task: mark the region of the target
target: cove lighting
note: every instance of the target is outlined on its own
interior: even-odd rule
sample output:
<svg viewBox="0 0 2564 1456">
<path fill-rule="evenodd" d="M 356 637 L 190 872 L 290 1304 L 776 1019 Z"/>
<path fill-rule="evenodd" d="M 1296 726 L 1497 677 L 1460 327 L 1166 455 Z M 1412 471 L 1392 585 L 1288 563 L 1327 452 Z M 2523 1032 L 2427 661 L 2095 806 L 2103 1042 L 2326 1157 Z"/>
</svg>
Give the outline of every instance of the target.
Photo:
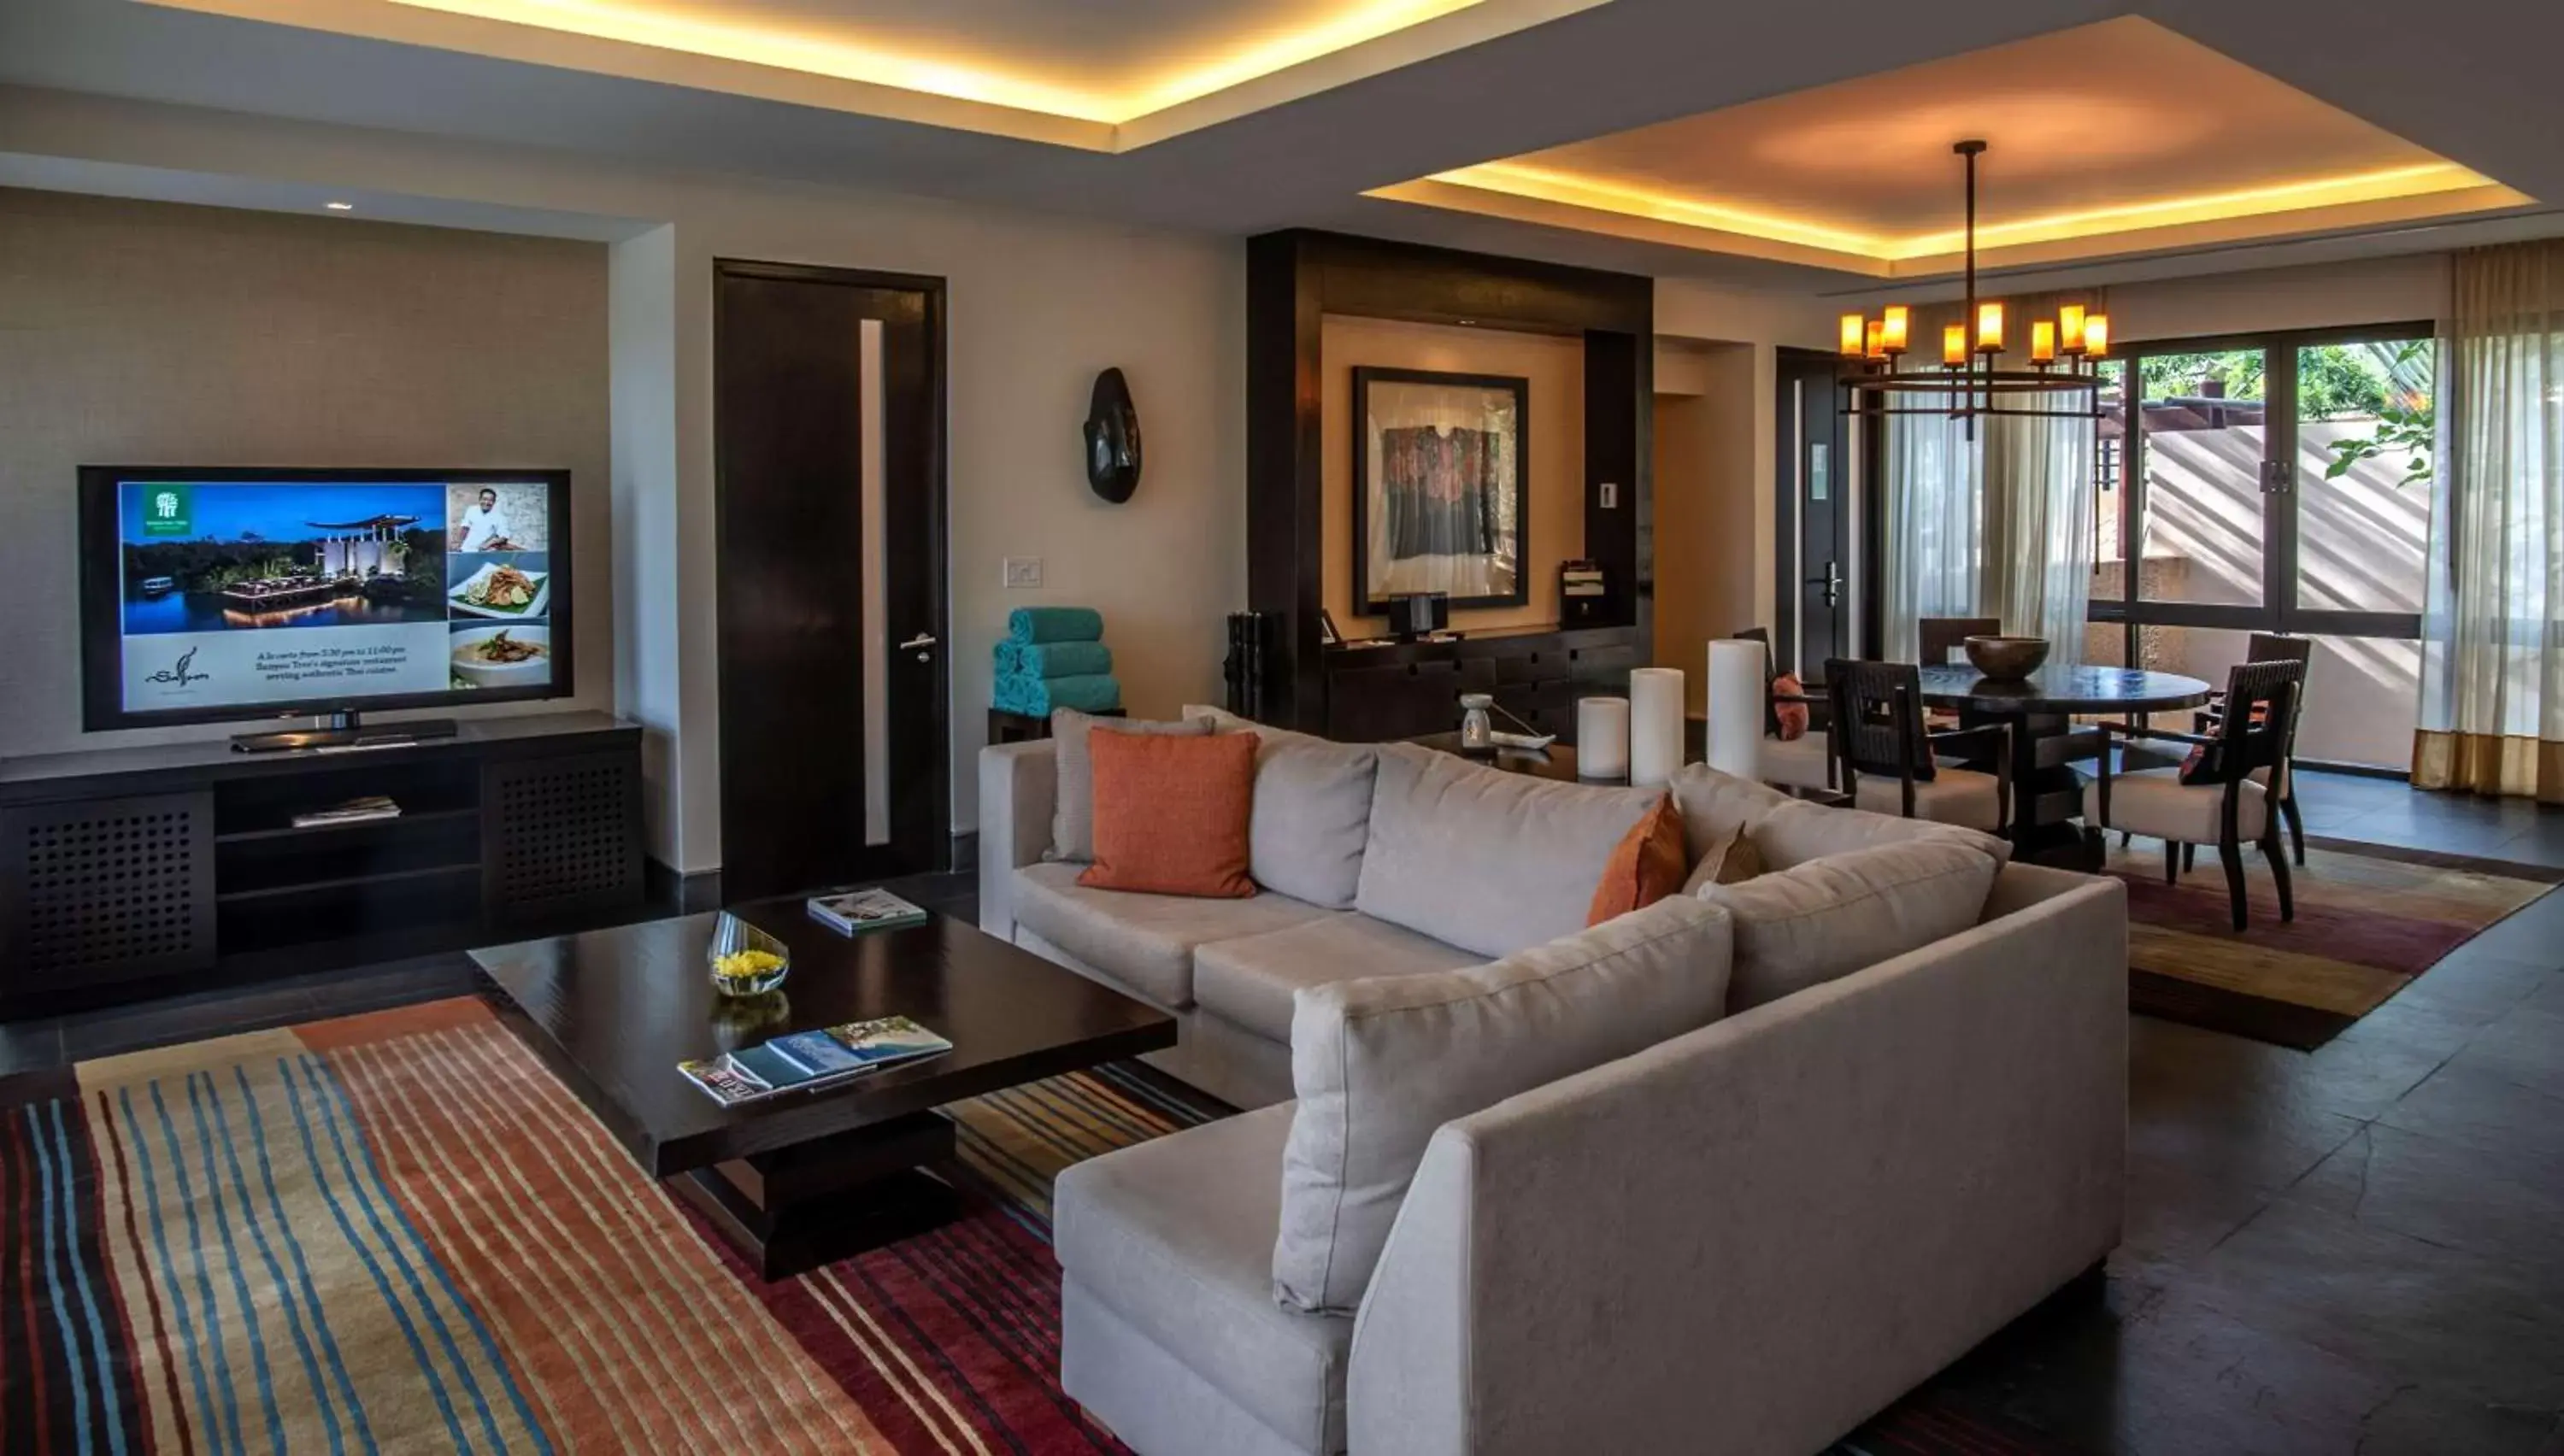
<svg viewBox="0 0 2564 1456">
<path fill-rule="evenodd" d="M 1104 124 L 1121 124 L 1467 8 L 1483 0 L 1351 0 L 1309 24 L 1254 36 L 1227 52 L 1120 89 L 1062 85 L 992 65 L 933 59 L 839 37 L 802 33 L 773 25 L 682 12 L 634 0 L 389 0 L 404 6 L 821 76 Z"/>
<path fill-rule="evenodd" d="M 1949 230 L 1898 237 L 1870 234 L 1513 161 L 1494 161 L 1434 174 L 1427 181 L 1837 252 L 1888 263 L 1939 257 L 1962 251 L 1962 234 Z M 2496 185 L 2490 179 L 2455 163 L 2442 161 L 2106 206 L 1978 226 L 1977 241 L 1980 247 L 2032 245 L 2153 228 L 2243 218 L 2296 210 L 2390 200 Z"/>
</svg>

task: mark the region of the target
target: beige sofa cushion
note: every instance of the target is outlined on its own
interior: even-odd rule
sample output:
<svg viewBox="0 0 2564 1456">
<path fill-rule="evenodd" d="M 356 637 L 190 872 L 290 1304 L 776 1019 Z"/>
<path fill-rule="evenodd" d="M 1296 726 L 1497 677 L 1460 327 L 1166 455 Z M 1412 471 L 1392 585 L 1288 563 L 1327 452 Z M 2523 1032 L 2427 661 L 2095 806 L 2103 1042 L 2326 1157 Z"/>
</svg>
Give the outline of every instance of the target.
<svg viewBox="0 0 2564 1456">
<path fill-rule="evenodd" d="M 1757 818 L 1749 831 L 1769 868 L 1786 869 L 1820 857 L 1887 844 L 1917 842 L 1954 844 L 1978 850 L 2001 863 L 2009 859 L 2011 848 L 2008 839 L 1960 826 L 1848 808 L 1831 808 L 1794 800 Z"/>
<path fill-rule="evenodd" d="M 1258 885 L 1331 910 L 1353 909 L 1368 836 L 1377 754 L 1372 745 L 1340 743 L 1318 736 L 1262 725 L 1210 706 L 1186 705 L 1179 711 L 1183 720 L 1208 719 L 1219 731 L 1252 731 L 1259 735 L 1250 839 L 1251 873 Z"/>
<path fill-rule="evenodd" d="M 1081 864 L 1093 861 L 1093 772 L 1087 734 L 1096 729 L 1147 734 L 1205 735 L 1213 730 L 1209 719 L 1156 722 L 1091 716 L 1063 708 L 1052 715 L 1051 724 L 1057 769 L 1057 780 L 1050 859 Z"/>
<path fill-rule="evenodd" d="M 1358 913 L 1342 913 L 1263 935 L 1206 943 L 1194 952 L 1194 995 L 1199 1006 L 1274 1042 L 1289 1043 L 1296 991 L 1351 979 L 1437 972 L 1481 964 L 1486 958 Z"/>
<path fill-rule="evenodd" d="M 1621 837 L 1662 797 L 1662 790 L 1570 784 L 1506 772 L 1416 745 L 1385 744 L 1378 747 L 1379 770 L 1355 908 L 1366 914 L 1491 958 L 1543 943 L 1584 929 L 1597 885 Z"/>
<path fill-rule="evenodd" d="M 1695 865 L 1714 847 L 1775 809 L 1803 802 L 1766 783 L 1730 774 L 1703 764 L 1689 764 L 1677 770 L 1668 785 L 1684 822 L 1686 855 Z"/>
<path fill-rule="evenodd" d="M 2097 778 L 2085 786 L 2085 818 L 2092 825 L 2185 843 L 2215 844 L 2221 841 L 2225 784 L 2185 785 L 2178 780 L 2178 770 L 2169 768 L 2112 775 L 2109 814 L 2104 822 Z M 2241 784 L 2237 815 L 2239 839 L 2244 842 L 2257 841 L 2268 833 L 2268 804 L 2262 783 L 2248 778 Z"/>
<path fill-rule="evenodd" d="M 1916 840 L 1833 854 L 1733 885 L 1710 885 L 1697 891 L 1698 899 L 1727 908 L 1734 920 L 1734 961 L 1727 1010 L 1733 1014 L 1845 975 L 1977 926 L 2000 865 L 1991 856 L 1961 844 Z"/>
<path fill-rule="evenodd" d="M 1559 940 L 1475 968 L 1339 982 L 1298 992 L 1291 1032 L 1296 1110 L 1284 1157 L 1280 1229 L 1272 1256 L 1275 1295 L 1287 1308 L 1350 1313 L 1358 1307 L 1423 1151 L 1436 1128 L 1520 1093 L 1635 1052 L 1719 1018 L 1728 992 L 1729 931 L 1725 915 L 1701 900 L 1675 897 Z"/>
<path fill-rule="evenodd" d="M 1177 1011 L 1194 1003 L 1193 960 L 1195 947 L 1209 941 L 1259 935 L 1322 918 L 1330 913 L 1283 896 L 1268 893 L 1241 900 L 1191 898 L 1130 893 L 1079 886 L 1081 866 L 1048 862 L 1016 869 L 1011 894 L 1016 924 L 1162 1007 Z"/>
</svg>

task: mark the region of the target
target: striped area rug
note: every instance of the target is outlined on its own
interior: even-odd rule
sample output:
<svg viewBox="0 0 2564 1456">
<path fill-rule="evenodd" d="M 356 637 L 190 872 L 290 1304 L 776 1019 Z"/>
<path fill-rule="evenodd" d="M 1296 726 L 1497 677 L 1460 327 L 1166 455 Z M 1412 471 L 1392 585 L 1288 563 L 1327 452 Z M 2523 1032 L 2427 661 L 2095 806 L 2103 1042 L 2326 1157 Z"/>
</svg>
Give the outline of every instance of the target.
<svg viewBox="0 0 2564 1456">
<path fill-rule="evenodd" d="M 2131 926 L 2131 1006 L 2135 1011 L 2305 1050 L 2322 1046 L 2469 939 L 2553 889 L 2551 883 L 2415 859 L 2309 848 L 2306 865 L 2291 870 L 2295 920 L 2281 923 L 2272 878 L 2256 851 L 2245 850 L 2248 926 L 2242 934 L 2233 930 L 2230 895 L 2214 846 L 2203 847 L 2192 870 L 2166 885 L 2161 841 L 2138 838 L 2128 850 L 2112 849 L 2107 868 L 2128 885 Z"/>
<path fill-rule="evenodd" d="M 191 1044 L 0 1081 L 0 1450 L 155 1456 L 409 1452 L 783 1455 L 790 1453 L 1108 1453 L 1123 1449 L 1057 1388 L 1058 1271 L 1048 1247 L 1050 1180 L 1068 1162 L 1202 1122 L 1225 1111 L 1138 1068 L 1104 1067 L 955 1106 L 968 1212 L 950 1226 L 787 1282 L 760 1283 L 610 1141 L 602 1128 L 473 999 Z M 2030 1453 L 2040 1448 L 1921 1397 L 1891 1413 L 1844 1448 L 1875 1453 Z"/>
</svg>

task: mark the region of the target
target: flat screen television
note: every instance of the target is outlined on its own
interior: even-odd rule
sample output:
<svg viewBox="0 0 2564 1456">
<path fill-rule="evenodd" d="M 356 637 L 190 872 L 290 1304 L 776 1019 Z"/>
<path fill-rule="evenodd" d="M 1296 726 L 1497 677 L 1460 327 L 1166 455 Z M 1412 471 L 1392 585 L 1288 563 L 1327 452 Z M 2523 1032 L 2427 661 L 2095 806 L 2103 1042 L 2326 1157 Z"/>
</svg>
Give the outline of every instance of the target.
<svg viewBox="0 0 2564 1456">
<path fill-rule="evenodd" d="M 446 707 L 563 697 L 573 690 L 568 472 L 555 470 L 357 470 L 85 467 L 80 472 L 84 725 L 90 731 L 281 717 L 354 719 L 359 710 Z"/>
</svg>

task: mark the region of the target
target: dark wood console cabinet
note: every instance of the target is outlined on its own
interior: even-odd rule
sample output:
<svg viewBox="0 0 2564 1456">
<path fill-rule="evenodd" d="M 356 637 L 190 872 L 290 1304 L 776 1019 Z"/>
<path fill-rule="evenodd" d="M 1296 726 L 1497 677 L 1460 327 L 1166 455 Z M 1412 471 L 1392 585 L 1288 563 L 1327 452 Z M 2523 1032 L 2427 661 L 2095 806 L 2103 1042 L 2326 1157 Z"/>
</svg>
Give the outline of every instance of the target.
<svg viewBox="0 0 2564 1456">
<path fill-rule="evenodd" d="M 1458 640 L 1345 645 L 1324 652 L 1325 736 L 1347 741 L 1382 741 L 1456 730 L 1461 693 L 1491 693 L 1500 707 L 1538 731 L 1575 741 L 1575 700 L 1589 695 L 1625 695 L 1631 668 L 1638 666 L 1639 634 L 1628 626 L 1603 628 L 1508 630 L 1466 635 Z"/>
<path fill-rule="evenodd" d="M 349 752 L 239 754 L 220 741 L 0 760 L 0 1019 L 206 984 L 424 953 L 630 916 L 643 904 L 640 729 L 601 714 L 564 714 L 469 722 L 455 737 Z M 365 795 L 390 796 L 404 811 L 394 819 L 296 829 L 294 816 Z"/>
</svg>

